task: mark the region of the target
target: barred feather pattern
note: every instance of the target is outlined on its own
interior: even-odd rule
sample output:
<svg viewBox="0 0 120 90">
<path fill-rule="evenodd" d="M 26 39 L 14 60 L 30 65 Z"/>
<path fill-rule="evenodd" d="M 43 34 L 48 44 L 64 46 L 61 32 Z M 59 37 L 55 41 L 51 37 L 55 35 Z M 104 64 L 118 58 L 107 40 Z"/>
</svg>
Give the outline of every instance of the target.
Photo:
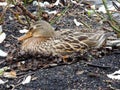
<svg viewBox="0 0 120 90">
<path fill-rule="evenodd" d="M 26 52 L 32 53 L 32 54 L 36 53 L 45 54 L 62 55 L 68 55 L 74 52 L 81 52 L 79 53 L 83 54 L 90 48 L 94 47 L 98 48 L 102 46 L 102 45 L 106 39 L 106 34 L 102 31 L 97 32 L 93 33 L 85 33 L 78 31 L 69 30 L 65 30 L 63 31 L 56 31 L 56 35 L 58 36 L 52 38 L 44 39 L 46 40 L 37 37 L 33 37 L 25 40 L 22 45 L 22 50 L 24 50 Z"/>
</svg>

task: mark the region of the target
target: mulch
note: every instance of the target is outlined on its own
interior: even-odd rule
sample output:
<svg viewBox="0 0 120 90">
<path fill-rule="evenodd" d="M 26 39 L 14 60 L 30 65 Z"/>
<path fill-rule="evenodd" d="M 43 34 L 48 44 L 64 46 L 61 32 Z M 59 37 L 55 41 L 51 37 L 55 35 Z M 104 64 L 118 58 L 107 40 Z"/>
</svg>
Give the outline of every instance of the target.
<svg viewBox="0 0 120 90">
<path fill-rule="evenodd" d="M 120 81 L 118 80 L 113 80 L 107 77 L 107 74 L 113 73 L 115 70 L 119 70 L 120 66 L 120 54 L 119 50 L 113 51 L 108 54 L 103 55 L 101 58 L 92 58 L 92 60 L 85 60 L 85 58 L 81 57 L 72 57 L 73 60 L 77 61 L 71 64 L 63 64 L 61 63 L 61 59 L 58 57 L 44 56 L 35 55 L 37 56 L 31 56 L 27 54 L 23 55 L 25 57 L 19 57 L 20 53 L 19 52 L 20 48 L 20 44 L 17 40 L 16 38 L 20 36 L 19 30 L 22 29 L 23 26 L 16 21 L 8 19 L 9 15 L 11 15 L 9 11 L 6 14 L 5 18 L 5 22 L 3 25 L 3 30 L 7 35 L 6 39 L 5 40 L 0 46 L 1 49 L 10 53 L 12 53 L 12 56 L 9 54 L 7 58 L 4 58 L 0 57 L 0 61 L 6 61 L 0 65 L 0 67 L 2 67 L 6 65 L 10 66 L 19 73 L 18 78 L 14 79 L 10 79 L 8 80 L 10 81 L 3 85 L 0 85 L 0 90 L 10 90 L 12 89 L 12 85 L 15 85 L 21 81 L 22 81 L 22 79 L 28 75 L 32 75 L 32 76 L 37 78 L 29 83 L 24 85 L 20 85 L 15 88 L 15 89 L 20 90 L 113 90 L 120 89 Z M 99 24 L 100 23 L 96 24 L 96 20 L 94 18 L 90 21 L 86 20 L 89 18 L 79 16 L 79 11 L 81 12 L 82 8 L 76 8 L 79 6 L 72 6 L 68 11 L 60 20 L 53 25 L 56 28 L 74 28 L 78 29 L 79 28 L 84 28 L 80 26 L 78 27 L 73 23 L 73 19 L 76 18 L 79 20 L 83 20 L 89 24 L 91 23 L 92 24 L 94 29 L 100 28 L 108 25 L 105 24 L 104 26 Z M 17 59 L 18 61 L 22 60 L 26 60 L 26 64 L 24 65 L 31 67 L 25 67 L 28 69 L 23 68 L 21 69 L 17 67 Z M 28 8 L 31 12 L 32 11 L 36 10 L 36 8 L 32 6 Z M 57 62 L 57 65 L 53 65 L 55 64 L 51 61 L 54 60 L 54 62 Z M 15 60 L 15 62 L 11 61 L 8 60 L 11 58 L 11 60 Z M 44 65 L 48 65 L 44 67 L 43 68 Z M 39 65 L 37 64 L 40 63 Z"/>
</svg>

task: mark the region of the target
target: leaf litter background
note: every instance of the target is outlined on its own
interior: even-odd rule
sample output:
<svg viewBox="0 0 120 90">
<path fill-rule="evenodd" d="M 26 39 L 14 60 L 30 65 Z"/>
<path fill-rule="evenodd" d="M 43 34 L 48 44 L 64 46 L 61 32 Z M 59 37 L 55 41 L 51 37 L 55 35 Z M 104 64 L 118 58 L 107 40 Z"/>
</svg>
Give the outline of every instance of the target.
<svg viewBox="0 0 120 90">
<path fill-rule="evenodd" d="M 37 66 L 35 62 L 39 61 L 40 60 L 44 61 L 45 60 L 45 64 L 44 65 L 47 63 L 49 64 L 51 62 L 46 62 L 46 60 L 51 61 L 55 59 L 55 57 L 46 56 L 46 57 L 39 56 L 33 57 L 26 55 L 26 56 L 15 59 L 16 61 L 20 59 L 21 60 L 25 60 L 27 63 L 26 68 L 29 70 L 22 71 L 18 69 L 16 63 L 11 64 L 10 60 L 6 62 L 1 64 L 0 67 L 7 65 L 11 66 L 14 70 L 15 69 L 18 74 L 18 78 L 14 79 L 8 79 L 1 77 L 4 80 L 8 80 L 7 84 L 1 85 L 0 84 L 0 89 L 3 90 L 12 89 L 14 84 L 15 85 L 16 85 L 20 83 L 23 79 L 29 75 L 32 75 L 33 79 L 30 83 L 23 85 L 19 85 L 15 87 L 15 89 L 20 90 L 73 90 L 71 89 L 80 90 L 109 90 L 120 89 L 120 81 L 118 80 L 113 80 L 107 77 L 107 74 L 113 73 L 114 71 L 119 69 L 120 67 L 120 57 L 119 50 L 111 52 L 107 55 L 105 55 L 101 58 L 99 58 L 88 61 L 81 58 L 71 57 L 77 59 L 77 62 L 74 63 L 69 65 L 61 65 L 61 64 L 51 68 L 46 66 L 44 70 L 41 65 L 40 67 L 35 67 Z M 52 25 L 56 28 L 62 29 L 60 28 L 79 29 L 77 28 L 83 29 L 84 27 L 82 26 L 76 27 L 75 23 L 72 21 L 77 18 L 77 21 L 83 21 L 88 24 L 91 25 L 93 29 L 97 30 L 101 28 L 106 27 L 110 28 L 108 24 L 104 24 L 96 23 L 97 21 L 94 17 L 88 18 L 80 13 L 84 13 L 84 8 L 73 4 L 61 18 Z M 19 56 L 19 54 L 16 54 L 19 49 L 19 44 L 16 38 L 23 35 L 19 33 L 19 30 L 21 30 L 23 26 L 16 21 L 12 20 L 9 20 L 9 16 L 13 15 L 8 11 L 7 12 L 5 16 L 5 22 L 3 25 L 3 30 L 7 35 L 7 36 L 3 43 L 0 44 L 0 49 L 1 49 L 8 52 L 14 52 L 14 56 L 15 55 Z M 27 9 L 32 12 L 36 11 L 36 7 L 31 5 Z M 7 60 L 7 58 L 0 57 L 0 61 Z M 63 9 L 59 6 L 58 5 L 57 9 L 61 10 Z M 12 57 L 11 57 L 13 60 L 16 56 Z M 30 62 L 30 64 L 32 63 L 34 65 L 29 65 Z M 17 52 L 15 54 L 14 50 L 15 51 Z M 27 66 L 31 66 L 32 67 L 27 67 Z M 2 8 L 1 10 L 0 10 L 2 13 Z M 59 60 L 59 58 L 56 59 Z M 33 70 L 36 69 L 38 70 Z"/>
</svg>

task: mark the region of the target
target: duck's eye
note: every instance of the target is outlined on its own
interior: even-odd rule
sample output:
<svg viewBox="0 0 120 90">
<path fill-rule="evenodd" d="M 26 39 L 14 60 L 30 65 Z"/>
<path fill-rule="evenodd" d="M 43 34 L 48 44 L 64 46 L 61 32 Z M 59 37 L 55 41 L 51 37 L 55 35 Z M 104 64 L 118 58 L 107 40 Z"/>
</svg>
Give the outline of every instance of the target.
<svg viewBox="0 0 120 90">
<path fill-rule="evenodd" d="M 32 27 L 28 30 L 31 31 L 33 30 L 33 27 Z"/>
<path fill-rule="evenodd" d="M 41 26 L 43 25 L 39 24 L 35 26 L 38 28 L 43 27 Z"/>
</svg>

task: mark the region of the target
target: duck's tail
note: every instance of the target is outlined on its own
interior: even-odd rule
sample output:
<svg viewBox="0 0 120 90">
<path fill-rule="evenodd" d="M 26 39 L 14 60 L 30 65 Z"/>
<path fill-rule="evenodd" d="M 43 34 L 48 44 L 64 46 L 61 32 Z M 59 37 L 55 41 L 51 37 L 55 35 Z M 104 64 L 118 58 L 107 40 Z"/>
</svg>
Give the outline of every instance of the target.
<svg viewBox="0 0 120 90">
<path fill-rule="evenodd" d="M 106 32 L 108 33 L 103 33 L 98 40 L 98 42 L 96 46 L 96 48 L 100 48 L 103 44 L 105 44 L 106 41 L 108 37 L 113 35 L 115 33 L 111 32 Z"/>
</svg>

